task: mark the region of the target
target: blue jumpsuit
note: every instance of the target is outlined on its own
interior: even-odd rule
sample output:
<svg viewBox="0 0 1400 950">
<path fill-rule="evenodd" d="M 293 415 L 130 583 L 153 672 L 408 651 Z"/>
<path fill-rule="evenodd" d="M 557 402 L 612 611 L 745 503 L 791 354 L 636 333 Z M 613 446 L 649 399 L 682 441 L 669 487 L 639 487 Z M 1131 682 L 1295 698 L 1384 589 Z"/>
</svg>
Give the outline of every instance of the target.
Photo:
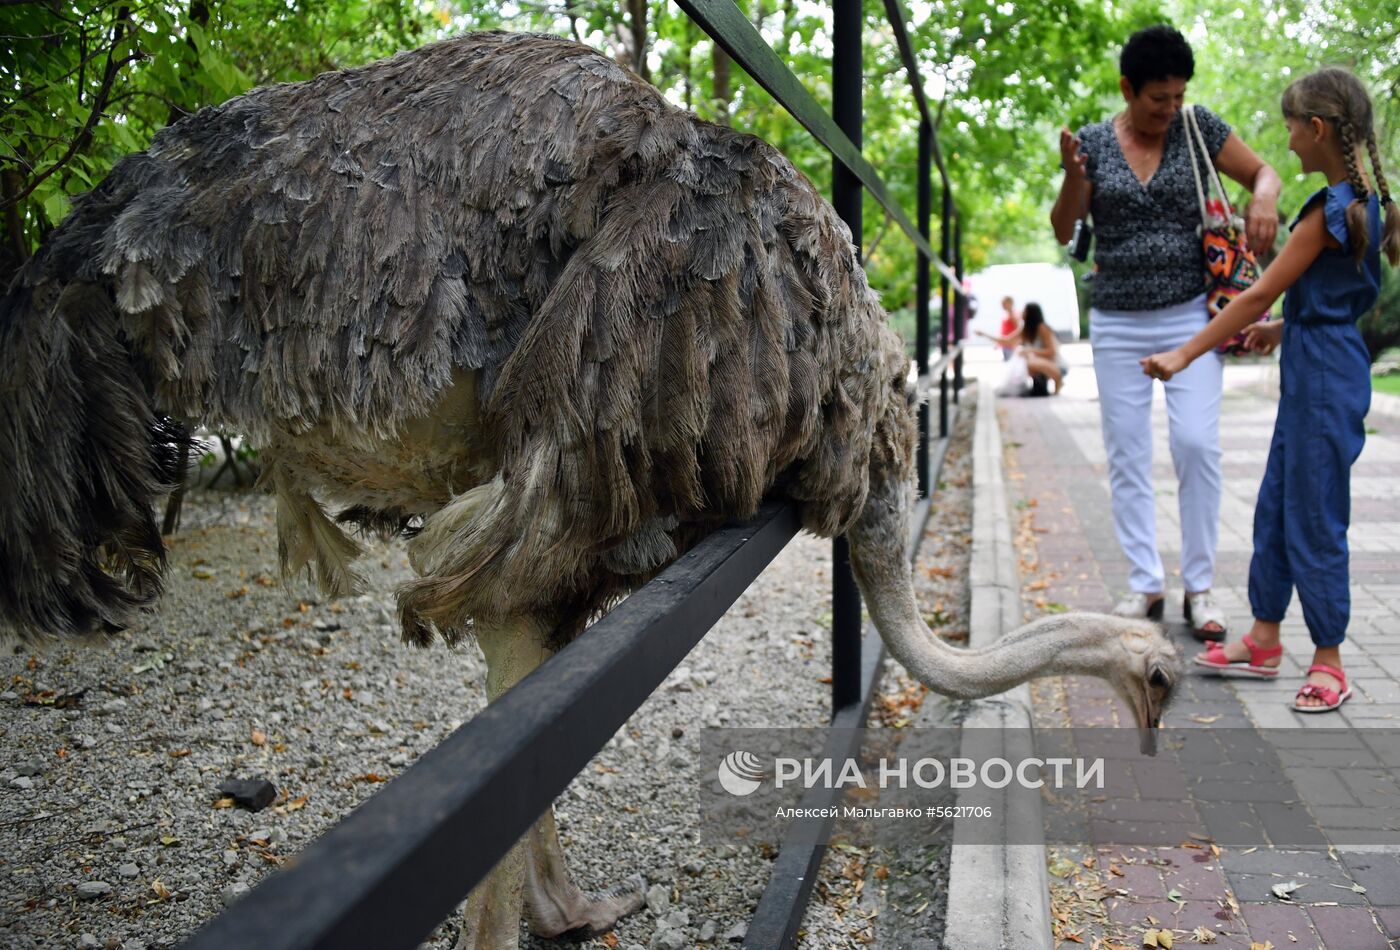
<svg viewBox="0 0 1400 950">
<path fill-rule="evenodd" d="M 1285 294 L 1281 363 L 1281 394 L 1273 438 L 1256 506 L 1248 595 L 1255 619 L 1281 622 L 1296 586 L 1310 636 L 1318 647 L 1336 646 L 1344 640 L 1350 613 L 1347 531 L 1350 513 L 1349 473 L 1365 442 L 1364 418 L 1370 406 L 1370 357 L 1355 322 L 1375 305 L 1380 288 L 1380 206 L 1373 192 L 1367 209 L 1371 240 L 1359 266 L 1350 249 L 1344 212 L 1356 194 L 1348 182 L 1325 188 L 1308 200 L 1298 218 L 1321 204 L 1328 232 L 1339 242 L 1342 250 L 1325 249 Z"/>
</svg>

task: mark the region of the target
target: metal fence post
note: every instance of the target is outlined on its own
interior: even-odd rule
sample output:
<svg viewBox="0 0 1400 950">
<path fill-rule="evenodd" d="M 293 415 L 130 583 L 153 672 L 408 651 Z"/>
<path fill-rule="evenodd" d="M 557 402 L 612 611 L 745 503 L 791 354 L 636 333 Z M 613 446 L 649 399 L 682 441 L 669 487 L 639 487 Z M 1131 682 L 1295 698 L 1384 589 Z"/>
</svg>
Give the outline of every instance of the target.
<svg viewBox="0 0 1400 950">
<path fill-rule="evenodd" d="M 963 285 L 964 276 L 962 256 L 961 227 L 961 219 L 955 217 L 953 225 L 953 241 L 954 269 L 958 285 L 956 291 L 954 341 L 961 344 L 965 339 L 969 304 Z M 954 400 L 959 402 L 964 382 L 964 367 L 962 351 L 960 349 L 954 360 Z"/>
<path fill-rule="evenodd" d="M 848 538 L 842 536 L 833 540 L 833 617 L 832 692 L 833 712 L 860 699 L 861 635 L 862 631 L 860 594 L 851 569 Z M 833 39 L 833 116 L 838 126 L 858 149 L 862 142 L 862 0 L 835 0 Z M 838 159 L 833 159 L 833 205 L 850 230 L 859 255 L 862 237 L 862 191 L 859 179 Z"/>
<path fill-rule="evenodd" d="M 930 342 L 930 260 L 920 251 L 917 255 L 916 277 L 916 376 L 923 377 L 928 373 Z M 917 214 L 920 233 L 927 242 L 930 237 L 932 153 L 932 128 L 925 118 L 920 122 L 918 145 L 918 177 Z M 919 437 L 917 452 L 918 491 L 920 499 L 930 497 L 929 472 L 929 446 L 930 412 L 927 400 L 922 400 L 919 407 L 918 420 Z"/>
<path fill-rule="evenodd" d="M 949 281 L 944 273 L 940 270 L 940 354 L 945 355 L 949 352 L 952 323 L 950 318 L 953 305 Z M 940 259 L 945 263 L 951 260 L 951 230 L 952 202 L 949 182 L 945 180 L 942 186 L 942 200 L 940 230 Z M 948 385 L 946 366 L 940 374 L 940 439 L 949 436 Z"/>
</svg>

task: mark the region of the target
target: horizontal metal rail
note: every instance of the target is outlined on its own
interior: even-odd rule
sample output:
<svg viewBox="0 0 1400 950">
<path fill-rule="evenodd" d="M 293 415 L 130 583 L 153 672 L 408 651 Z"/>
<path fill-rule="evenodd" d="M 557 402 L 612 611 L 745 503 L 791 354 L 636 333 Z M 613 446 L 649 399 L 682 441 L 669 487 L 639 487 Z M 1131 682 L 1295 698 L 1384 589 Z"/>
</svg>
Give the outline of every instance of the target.
<svg viewBox="0 0 1400 950">
<path fill-rule="evenodd" d="M 922 121 L 926 123 L 932 132 L 931 139 L 932 160 L 939 173 L 945 187 L 951 183 L 943 158 L 936 133 L 939 123 L 931 113 L 920 75 L 917 62 L 909 37 L 907 22 L 901 0 L 885 0 L 886 15 L 892 26 L 900 53 Z M 955 206 L 952 214 L 957 215 Z"/>
<path fill-rule="evenodd" d="M 730 0 L 677 0 L 679 6 L 767 91 L 838 160 L 850 170 L 939 272 L 960 285 L 951 267 L 941 260 L 892 196 L 878 174 L 846 134 L 838 128 L 833 118 L 822 108 L 771 48 L 741 10 Z"/>
<path fill-rule="evenodd" d="M 715 532 L 423 757 L 185 945 L 190 950 L 324 950 L 413 948 L 438 925 L 539 817 L 801 528 L 796 510 L 791 504 L 767 503 L 751 521 Z"/>
<path fill-rule="evenodd" d="M 929 367 L 927 371 L 918 377 L 918 388 L 921 393 L 931 388 L 934 381 L 950 368 L 955 359 L 962 355 L 965 346 L 965 342 L 959 342 L 940 355 L 939 359 Z"/>
</svg>

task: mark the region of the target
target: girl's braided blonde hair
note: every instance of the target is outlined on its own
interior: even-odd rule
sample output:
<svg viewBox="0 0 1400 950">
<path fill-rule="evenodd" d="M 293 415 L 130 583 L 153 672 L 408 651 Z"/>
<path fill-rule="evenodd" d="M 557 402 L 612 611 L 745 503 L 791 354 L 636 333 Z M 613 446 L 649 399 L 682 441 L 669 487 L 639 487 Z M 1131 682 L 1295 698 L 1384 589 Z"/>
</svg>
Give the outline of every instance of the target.
<svg viewBox="0 0 1400 950">
<path fill-rule="evenodd" d="M 1364 257 L 1369 244 L 1369 231 L 1366 211 L 1370 190 L 1362 174 L 1362 158 L 1360 151 L 1364 146 L 1370 158 L 1372 175 L 1380 196 L 1384 216 L 1381 249 L 1393 266 L 1400 266 L 1400 210 L 1392 198 L 1384 172 L 1375 134 L 1372 103 L 1364 86 L 1353 74 L 1341 68 L 1328 67 L 1296 80 L 1287 87 L 1282 98 L 1282 111 L 1286 117 L 1304 121 L 1316 117 L 1332 123 L 1336 130 L 1349 180 L 1357 198 L 1346 208 L 1346 220 L 1352 252 L 1358 262 Z"/>
</svg>

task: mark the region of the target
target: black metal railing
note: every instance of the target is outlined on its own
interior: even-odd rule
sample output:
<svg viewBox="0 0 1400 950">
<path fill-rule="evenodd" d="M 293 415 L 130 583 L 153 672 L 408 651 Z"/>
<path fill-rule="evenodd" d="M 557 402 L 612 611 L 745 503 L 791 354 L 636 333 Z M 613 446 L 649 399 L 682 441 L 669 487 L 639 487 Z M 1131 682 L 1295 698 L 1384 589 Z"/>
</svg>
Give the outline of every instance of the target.
<svg viewBox="0 0 1400 950">
<path fill-rule="evenodd" d="M 185 945 L 190 950 L 286 950 L 415 947 L 490 871 L 800 529 L 794 507 L 770 502 L 745 524 L 726 527 L 703 541 L 400 775 Z M 966 323 L 959 220 L 899 0 L 886 0 L 886 8 L 920 112 L 917 228 L 861 153 L 862 14 L 860 0 L 834 0 L 833 115 L 827 115 L 731 0 L 678 0 L 679 6 L 833 155 L 833 202 L 859 243 L 862 189 L 871 193 L 918 249 L 915 367 L 923 396 L 939 381 L 939 434 L 932 439 L 927 399 L 919 412 L 918 484 L 912 551 L 924 529 L 962 380 L 962 345 Z M 860 598 L 851 576 L 843 538 L 833 546 L 833 728 L 834 744 L 849 743 L 866 717 L 884 651 L 877 633 L 862 630 Z M 793 944 L 821 859 L 826 835 L 785 842 L 747 932 L 746 946 L 766 949 Z M 931 364 L 930 271 L 940 275 L 939 359 Z M 933 169 L 943 189 L 939 255 L 930 246 Z M 812 807 L 834 803 L 835 791 L 813 790 Z M 855 750 L 832 746 L 826 753 L 844 758 Z"/>
</svg>

